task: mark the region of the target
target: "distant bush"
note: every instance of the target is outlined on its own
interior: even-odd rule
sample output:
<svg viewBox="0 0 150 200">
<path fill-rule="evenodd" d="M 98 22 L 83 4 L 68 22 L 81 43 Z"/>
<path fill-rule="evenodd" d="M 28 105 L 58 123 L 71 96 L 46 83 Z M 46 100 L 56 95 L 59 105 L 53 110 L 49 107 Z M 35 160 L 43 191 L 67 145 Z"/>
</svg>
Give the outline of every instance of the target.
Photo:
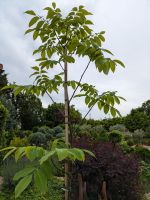
<svg viewBox="0 0 150 200">
<path fill-rule="evenodd" d="M 140 129 L 135 130 L 132 134 L 132 137 L 135 144 L 142 144 L 143 142 L 144 135 L 144 131 Z"/>
<path fill-rule="evenodd" d="M 147 148 L 140 146 L 136 146 L 136 148 L 135 146 L 133 150 L 136 154 L 137 152 L 137 154 L 140 158 L 142 160 L 146 162 L 150 162 L 150 150 L 147 149 Z"/>
<path fill-rule="evenodd" d="M 15 137 L 12 141 L 11 139 L 10 146 L 21 147 L 29 145 L 29 142 L 27 138 L 25 138 Z"/>
<path fill-rule="evenodd" d="M 126 130 L 126 129 L 125 125 L 121 124 L 115 124 L 117 125 L 110 126 L 109 131 L 117 130 L 124 133 Z"/>
<path fill-rule="evenodd" d="M 113 143 L 120 143 L 123 139 L 123 133 L 117 130 L 114 130 L 110 132 L 108 138 L 109 136 L 109 141 L 111 141 Z"/>
<path fill-rule="evenodd" d="M 29 141 L 31 145 L 42 146 L 46 145 L 47 142 L 46 137 L 44 134 L 40 132 L 35 132 L 37 133 L 32 133 L 29 138 Z"/>
<path fill-rule="evenodd" d="M 59 134 L 63 133 L 63 129 L 59 126 L 55 126 L 57 127 L 53 128 L 55 135 L 56 136 Z"/>
</svg>

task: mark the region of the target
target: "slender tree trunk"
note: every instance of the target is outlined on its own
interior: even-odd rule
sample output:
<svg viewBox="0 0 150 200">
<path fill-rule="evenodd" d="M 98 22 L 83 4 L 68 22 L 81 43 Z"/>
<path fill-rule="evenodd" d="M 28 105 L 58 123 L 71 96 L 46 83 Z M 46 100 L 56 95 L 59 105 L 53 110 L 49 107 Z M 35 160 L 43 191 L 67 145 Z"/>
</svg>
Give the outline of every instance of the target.
<svg viewBox="0 0 150 200">
<path fill-rule="evenodd" d="M 67 62 L 65 62 L 64 65 L 64 93 L 65 109 L 65 143 L 67 147 L 69 144 L 69 105 L 68 90 L 67 82 L 68 80 L 68 69 Z M 68 178 L 69 167 L 68 162 L 65 162 L 65 189 L 66 187 L 65 194 L 65 200 L 69 200 L 69 193 L 68 189 L 69 185 L 69 176 Z M 66 52 L 65 53 L 66 55 Z"/>
<path fill-rule="evenodd" d="M 78 174 L 78 178 L 79 188 L 79 200 L 83 200 L 83 192 L 84 194 L 83 182 L 81 174 Z"/>
</svg>

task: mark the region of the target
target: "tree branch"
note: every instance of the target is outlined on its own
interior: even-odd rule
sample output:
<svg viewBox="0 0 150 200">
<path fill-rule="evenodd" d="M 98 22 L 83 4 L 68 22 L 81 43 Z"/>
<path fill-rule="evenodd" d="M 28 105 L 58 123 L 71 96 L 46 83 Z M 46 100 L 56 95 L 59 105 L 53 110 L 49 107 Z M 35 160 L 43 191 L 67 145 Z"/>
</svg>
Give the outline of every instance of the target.
<svg viewBox="0 0 150 200">
<path fill-rule="evenodd" d="M 86 72 L 90 64 L 91 60 L 90 60 L 87 65 L 81 76 L 77 86 L 74 91 L 69 101 L 69 105 L 74 96 L 76 92 L 79 87 L 84 75 Z"/>
</svg>

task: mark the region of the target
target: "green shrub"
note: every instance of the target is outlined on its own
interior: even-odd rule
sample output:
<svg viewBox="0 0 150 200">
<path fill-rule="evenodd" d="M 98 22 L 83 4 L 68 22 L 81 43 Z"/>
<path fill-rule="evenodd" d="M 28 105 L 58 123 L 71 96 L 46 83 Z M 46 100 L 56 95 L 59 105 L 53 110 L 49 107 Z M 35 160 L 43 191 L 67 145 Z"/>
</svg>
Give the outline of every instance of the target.
<svg viewBox="0 0 150 200">
<path fill-rule="evenodd" d="M 99 126 L 92 127 L 90 130 L 90 135 L 93 139 L 100 140 L 98 139 L 102 138 L 102 136 L 104 136 L 106 132 L 105 128 L 101 125 L 97 125 Z"/>
<path fill-rule="evenodd" d="M 42 146 L 46 145 L 47 139 L 46 141 L 46 137 L 43 133 L 39 132 L 35 132 L 37 133 L 32 133 L 29 138 L 29 141 L 31 145 Z"/>
<path fill-rule="evenodd" d="M 150 163 L 147 163 L 143 161 L 141 163 L 141 171 L 140 180 L 143 194 L 148 193 L 150 193 Z"/>
<path fill-rule="evenodd" d="M 139 154 L 138 155 L 141 159 L 142 160 L 146 162 L 150 162 L 150 150 L 147 149 L 147 148 L 140 146 L 135 146 L 137 147 L 133 147 L 135 148 L 133 149 L 135 153 Z"/>
<path fill-rule="evenodd" d="M 123 133 L 117 130 L 112 130 L 114 131 L 110 132 L 108 138 L 109 136 L 109 141 L 113 142 L 114 143 L 121 143 L 121 142 L 123 139 Z"/>
<path fill-rule="evenodd" d="M 132 134 L 132 137 L 135 144 L 142 144 L 143 142 L 144 135 L 144 131 L 140 129 L 135 130 Z"/>
<path fill-rule="evenodd" d="M 57 126 L 53 129 L 55 133 L 55 137 L 56 136 L 61 133 L 63 133 L 63 129 L 59 126 Z"/>
<path fill-rule="evenodd" d="M 29 137 L 33 132 L 29 130 L 17 130 L 15 133 L 16 136 L 22 138 Z"/>
<path fill-rule="evenodd" d="M 148 128 L 147 126 L 144 137 L 147 138 L 149 138 L 150 140 L 150 125 Z"/>
<path fill-rule="evenodd" d="M 21 147 L 29 145 L 29 142 L 27 138 L 25 138 L 15 137 L 12 141 L 11 139 L 10 146 Z"/>
</svg>

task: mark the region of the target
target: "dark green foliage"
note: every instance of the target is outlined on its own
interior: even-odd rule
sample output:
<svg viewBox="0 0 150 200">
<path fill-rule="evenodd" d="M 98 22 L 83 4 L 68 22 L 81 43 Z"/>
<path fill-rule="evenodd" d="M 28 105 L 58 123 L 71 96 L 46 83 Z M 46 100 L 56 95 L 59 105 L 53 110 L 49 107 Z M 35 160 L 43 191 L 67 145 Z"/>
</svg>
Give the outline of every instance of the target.
<svg viewBox="0 0 150 200">
<path fill-rule="evenodd" d="M 59 134 L 63 133 L 63 129 L 59 126 L 57 126 L 53 129 L 55 133 L 55 137 L 56 136 Z"/>
<path fill-rule="evenodd" d="M 92 119 L 86 120 L 86 123 L 91 125 L 92 126 L 102 125 L 105 129 L 109 131 L 110 127 L 118 124 L 124 124 L 124 122 L 125 118 L 123 117 L 115 117 L 117 118 L 113 118 L 109 119 L 111 118 L 100 120 L 96 120 Z"/>
<path fill-rule="evenodd" d="M 4 134 L 4 130 L 6 125 L 7 115 L 8 117 L 8 111 L 0 101 L 0 146 L 3 145 L 3 141 L 4 137 L 3 139 Z"/>
<path fill-rule="evenodd" d="M 28 130 L 18 130 L 16 131 L 15 132 L 15 136 L 18 137 L 22 138 L 29 137 L 32 133 L 32 131 Z"/>
<path fill-rule="evenodd" d="M 141 164 L 142 171 L 141 169 L 141 175 L 140 179 L 142 188 L 143 194 L 148 193 L 150 192 L 150 163 L 149 163 L 142 161 Z"/>
<path fill-rule="evenodd" d="M 140 146 L 135 146 L 137 147 L 133 148 L 133 151 L 138 154 L 138 155 L 141 159 L 142 160 L 146 162 L 150 162 L 150 150 L 147 149 L 147 148 Z"/>
<path fill-rule="evenodd" d="M 39 132 L 35 132 L 37 133 L 32 133 L 29 138 L 29 141 L 31 145 L 41 146 L 45 146 L 47 141 L 46 138 L 46 137 L 43 133 Z"/>
<path fill-rule="evenodd" d="M 0 90 L 5 86 L 8 84 L 7 75 L 6 73 L 5 75 L 5 71 L 0 69 Z M 2 94 L 1 90 L 0 92 L 0 96 Z"/>
<path fill-rule="evenodd" d="M 109 133 L 109 141 L 111 141 L 113 143 L 120 143 L 123 139 L 123 133 L 117 130 L 113 130 L 113 131 Z"/>
<path fill-rule="evenodd" d="M 15 181 L 14 183 L 13 178 L 17 171 L 18 171 L 24 168 L 26 164 L 29 164 L 27 163 L 29 162 L 24 159 L 22 160 L 18 163 L 16 163 L 15 159 L 12 157 L 7 158 L 4 162 L 3 160 L 1 174 L 4 179 L 3 187 L 9 189 L 14 188 L 15 184 Z"/>
<path fill-rule="evenodd" d="M 149 116 L 150 116 L 150 100 L 147 100 L 147 101 L 143 103 L 141 108 L 144 113 Z"/>
<path fill-rule="evenodd" d="M 43 110 L 41 100 L 34 95 L 30 94 L 27 95 L 23 94 L 19 94 L 21 95 L 17 96 L 17 104 L 19 116 L 21 124 L 23 130 L 32 130 L 32 128 L 38 125 L 38 126 L 42 125 L 44 118 L 44 108 Z"/>
<path fill-rule="evenodd" d="M 150 124 L 150 120 L 149 116 L 147 116 L 143 111 L 142 113 L 141 109 L 133 109 L 130 114 L 125 117 L 125 125 L 128 130 L 133 132 L 134 131 L 138 129 L 141 129 L 145 130 Z"/>
<path fill-rule="evenodd" d="M 50 128 L 46 126 L 42 126 L 42 127 L 37 128 L 37 132 L 40 132 L 44 134 L 46 138 L 47 141 L 50 141 L 54 136 L 55 138 L 55 130 Z"/>
<path fill-rule="evenodd" d="M 64 104 L 60 103 L 55 103 L 53 104 L 48 106 L 48 107 L 46 111 L 46 122 L 48 126 L 53 127 L 58 126 L 56 125 L 64 124 Z M 70 117 L 70 123 L 72 123 L 76 124 L 80 122 L 82 118 L 82 117 L 81 113 L 75 109 L 73 105 L 72 106 L 71 105 L 69 109 Z"/>
</svg>

